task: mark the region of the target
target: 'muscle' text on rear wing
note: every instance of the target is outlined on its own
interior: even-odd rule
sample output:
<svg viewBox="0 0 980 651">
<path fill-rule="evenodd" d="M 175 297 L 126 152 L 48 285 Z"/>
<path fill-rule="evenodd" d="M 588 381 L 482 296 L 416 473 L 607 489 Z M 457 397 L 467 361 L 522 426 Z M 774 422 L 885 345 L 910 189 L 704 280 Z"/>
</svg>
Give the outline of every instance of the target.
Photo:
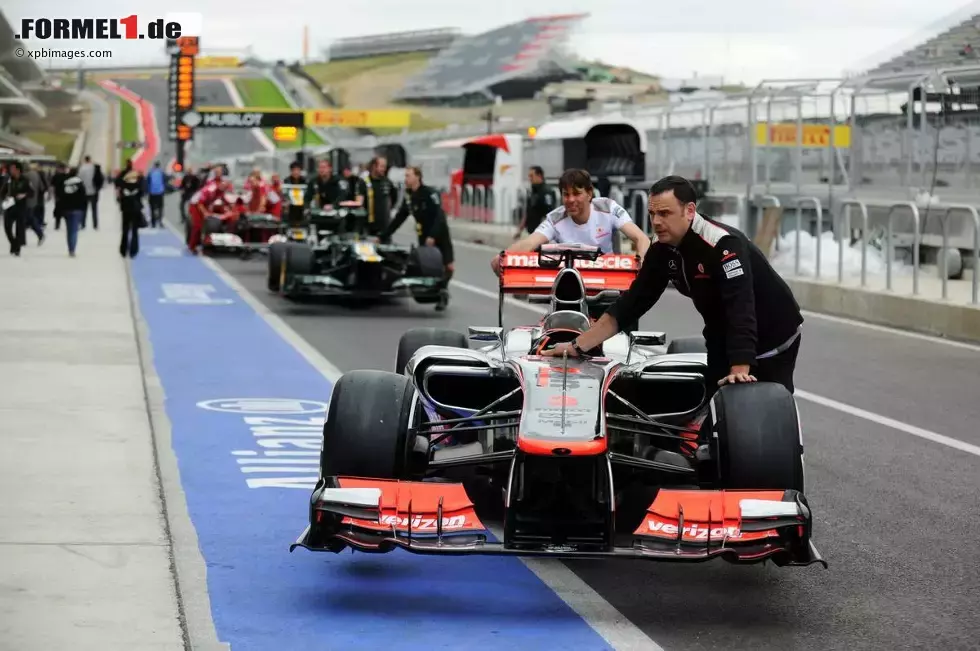
<svg viewBox="0 0 980 651">
<path fill-rule="evenodd" d="M 532 252 L 510 252 L 506 251 L 501 254 L 501 269 L 500 282 L 501 292 L 509 294 L 549 294 L 560 268 L 543 268 L 538 264 L 539 254 Z M 638 260 L 635 255 L 607 254 L 598 257 L 594 260 L 575 260 L 574 265 L 581 275 L 587 294 L 591 296 L 606 290 L 615 290 L 624 291 L 628 289 L 637 275 L 639 268 Z"/>
</svg>

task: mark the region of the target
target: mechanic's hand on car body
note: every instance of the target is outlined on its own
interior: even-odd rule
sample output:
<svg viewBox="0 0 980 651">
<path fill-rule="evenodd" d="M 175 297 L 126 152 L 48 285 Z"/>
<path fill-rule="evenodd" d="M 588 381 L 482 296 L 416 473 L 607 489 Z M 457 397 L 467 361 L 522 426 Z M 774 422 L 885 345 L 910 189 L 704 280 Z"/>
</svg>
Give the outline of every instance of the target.
<svg viewBox="0 0 980 651">
<path fill-rule="evenodd" d="M 726 384 L 731 384 L 757 381 L 756 377 L 750 374 L 750 365 L 737 365 L 731 367 L 729 375 L 718 381 L 718 386 L 722 386 Z"/>
<path fill-rule="evenodd" d="M 549 350 L 542 351 L 542 356 L 556 356 L 560 357 L 566 355 L 570 357 L 579 357 L 578 353 L 574 347 L 572 342 L 563 342 L 558 344 Z"/>
</svg>

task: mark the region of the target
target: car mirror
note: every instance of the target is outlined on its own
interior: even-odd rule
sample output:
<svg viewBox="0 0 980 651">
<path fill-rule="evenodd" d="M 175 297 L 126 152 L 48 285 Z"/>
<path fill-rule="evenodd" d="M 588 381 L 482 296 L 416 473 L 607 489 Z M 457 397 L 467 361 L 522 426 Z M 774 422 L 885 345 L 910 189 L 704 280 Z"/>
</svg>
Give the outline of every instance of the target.
<svg viewBox="0 0 980 651">
<path fill-rule="evenodd" d="M 494 326 L 469 326 L 468 331 L 469 339 L 476 341 L 498 341 L 502 339 L 503 328 Z"/>
<path fill-rule="evenodd" d="M 661 346 L 666 344 L 666 332 L 644 331 L 635 331 L 630 335 L 631 345 L 650 346 Z"/>
</svg>

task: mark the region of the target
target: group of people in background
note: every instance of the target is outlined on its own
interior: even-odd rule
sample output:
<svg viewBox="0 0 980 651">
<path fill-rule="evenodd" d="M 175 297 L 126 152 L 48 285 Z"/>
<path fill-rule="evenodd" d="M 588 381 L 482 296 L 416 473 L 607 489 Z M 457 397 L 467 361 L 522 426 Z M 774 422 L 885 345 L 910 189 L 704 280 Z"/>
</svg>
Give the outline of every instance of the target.
<svg viewBox="0 0 980 651">
<path fill-rule="evenodd" d="M 3 214 L 4 232 L 8 241 L 10 255 L 19 257 L 23 248 L 27 246 L 27 230 L 34 231 L 39 247 L 46 240 L 47 220 L 47 201 L 53 201 L 54 230 L 60 230 L 64 222 L 68 252 L 71 257 L 75 256 L 79 231 L 86 228 L 88 216 L 91 212 L 93 229 L 98 229 L 98 196 L 105 182 L 101 166 L 86 156 L 81 166 L 70 166 L 62 162 L 57 163 L 53 170 L 43 168 L 36 162 L 25 163 L 19 160 L 0 161 L 0 208 Z"/>
</svg>

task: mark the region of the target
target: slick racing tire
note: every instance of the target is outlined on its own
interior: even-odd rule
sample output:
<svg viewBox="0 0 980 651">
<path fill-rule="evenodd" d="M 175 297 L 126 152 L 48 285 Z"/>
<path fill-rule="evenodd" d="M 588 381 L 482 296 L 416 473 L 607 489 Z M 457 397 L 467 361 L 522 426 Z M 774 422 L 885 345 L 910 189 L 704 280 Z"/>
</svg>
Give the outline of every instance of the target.
<svg viewBox="0 0 980 651">
<path fill-rule="evenodd" d="M 270 292 L 278 292 L 281 288 L 281 284 L 282 266 L 284 262 L 286 253 L 286 243 L 281 242 L 277 242 L 270 245 L 268 249 L 268 268 L 267 287 Z"/>
<path fill-rule="evenodd" d="M 694 353 L 698 353 L 707 354 L 706 343 L 702 337 L 682 337 L 673 339 L 669 343 L 667 349 L 667 354 Z"/>
<path fill-rule="evenodd" d="M 213 216 L 205 217 L 202 230 L 202 235 L 205 235 L 224 232 L 224 225 L 221 219 Z"/>
<path fill-rule="evenodd" d="M 717 453 L 721 487 L 729 489 L 791 490 L 804 491 L 803 449 L 796 403 L 792 394 L 780 383 L 754 382 L 722 386 L 712 397 L 713 431 L 717 432 Z"/>
<path fill-rule="evenodd" d="M 442 278 L 445 274 L 445 267 L 441 250 L 437 247 L 431 246 L 422 246 L 414 249 L 411 254 L 409 265 L 411 271 L 411 275 L 416 275 L 420 277 L 435 278 Z"/>
<path fill-rule="evenodd" d="M 429 327 L 411 329 L 404 333 L 400 339 L 397 350 L 395 373 L 404 373 L 409 360 L 420 348 L 429 345 L 440 345 L 468 349 L 468 338 L 463 334 L 452 330 Z"/>
<path fill-rule="evenodd" d="M 408 472 L 410 453 L 408 428 L 414 392 L 413 384 L 408 377 L 377 370 L 354 370 L 344 374 L 334 386 L 326 421 L 324 425 L 320 466 L 321 478 L 331 476 L 348 476 L 387 479 L 403 479 Z"/>
<path fill-rule="evenodd" d="M 291 276 L 294 275 L 307 275 L 312 273 L 314 268 L 314 251 L 309 245 L 298 243 L 288 242 L 285 254 L 286 258 L 286 274 Z"/>
</svg>

